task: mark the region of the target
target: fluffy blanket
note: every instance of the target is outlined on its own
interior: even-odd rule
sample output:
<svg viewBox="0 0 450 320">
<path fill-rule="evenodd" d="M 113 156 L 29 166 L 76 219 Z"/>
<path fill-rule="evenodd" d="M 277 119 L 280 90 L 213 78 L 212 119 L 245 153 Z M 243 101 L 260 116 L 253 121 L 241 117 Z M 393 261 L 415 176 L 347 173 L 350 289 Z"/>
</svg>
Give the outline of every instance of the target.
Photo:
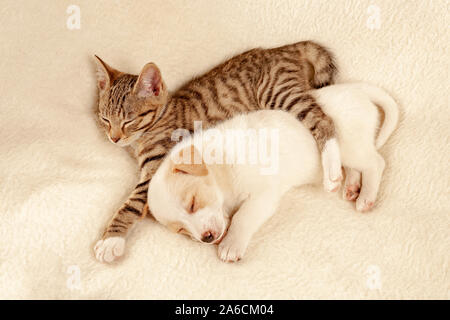
<svg viewBox="0 0 450 320">
<path fill-rule="evenodd" d="M 42 299 L 119 299 L 288 298 L 399 298 L 449 298 L 450 202 L 448 79 L 449 63 L 449 1 L 369 0 L 301 1 L 297 0 L 245 1 L 176 0 L 172 1 L 18 1 L 4 0 L 1 7 L 0 84 L 0 219 L 0 298 Z M 139 224 L 129 236 L 126 257 L 112 265 L 101 264 L 94 259 L 93 247 L 108 220 L 137 182 L 137 165 L 124 150 L 112 145 L 98 129 L 93 118 L 96 96 L 93 54 L 97 54 L 110 64 L 123 71 L 138 73 L 145 62 L 154 61 L 159 65 L 169 87 L 174 89 L 183 82 L 237 53 L 256 46 L 271 47 L 307 39 L 319 41 L 335 51 L 340 70 L 339 81 L 361 80 L 380 85 L 393 94 L 401 106 L 401 119 L 397 130 L 381 150 L 387 164 L 375 210 L 367 214 L 356 213 L 353 203 L 344 202 L 338 194 L 326 194 L 321 187 L 300 188 L 287 194 L 278 212 L 255 236 L 244 260 L 236 264 L 225 264 L 218 260 L 215 247 L 203 245 L 171 233 L 148 218 Z"/>
</svg>

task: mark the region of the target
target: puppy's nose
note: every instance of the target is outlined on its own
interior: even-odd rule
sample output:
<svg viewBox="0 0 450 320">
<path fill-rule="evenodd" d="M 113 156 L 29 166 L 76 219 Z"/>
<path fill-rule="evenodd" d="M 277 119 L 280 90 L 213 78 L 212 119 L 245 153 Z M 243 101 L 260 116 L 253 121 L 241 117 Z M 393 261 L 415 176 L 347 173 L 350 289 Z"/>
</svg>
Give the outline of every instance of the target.
<svg viewBox="0 0 450 320">
<path fill-rule="evenodd" d="M 111 137 L 111 140 L 115 143 L 116 143 L 122 138 L 118 137 Z"/>
<path fill-rule="evenodd" d="M 205 232 L 202 236 L 202 242 L 209 243 L 213 241 L 214 239 L 214 235 L 209 231 Z"/>
</svg>

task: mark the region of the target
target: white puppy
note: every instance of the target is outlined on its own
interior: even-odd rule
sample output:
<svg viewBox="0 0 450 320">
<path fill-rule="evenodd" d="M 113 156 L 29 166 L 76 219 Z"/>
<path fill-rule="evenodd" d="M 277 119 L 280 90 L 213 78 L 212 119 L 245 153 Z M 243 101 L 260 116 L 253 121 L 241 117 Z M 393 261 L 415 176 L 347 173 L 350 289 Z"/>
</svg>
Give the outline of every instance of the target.
<svg viewBox="0 0 450 320">
<path fill-rule="evenodd" d="M 252 236 L 276 210 L 280 199 L 291 187 L 318 182 L 321 177 L 321 163 L 316 143 L 308 130 L 292 116 L 282 111 L 259 111 L 244 115 L 238 116 L 204 132 L 185 139 L 175 146 L 156 172 L 149 186 L 149 208 L 155 218 L 175 232 L 184 233 L 201 242 L 219 244 L 218 255 L 224 261 L 236 261 L 242 258 Z M 367 211 L 372 207 L 376 198 L 385 162 L 377 151 L 386 141 L 396 126 L 398 118 L 397 104 L 386 92 L 375 86 L 359 83 L 329 86 L 312 92 L 317 98 L 323 109 L 334 121 L 337 130 L 342 162 L 346 169 L 346 179 L 343 196 L 350 201 L 356 199 L 356 210 Z M 235 159 L 243 152 L 217 138 L 222 133 L 225 138 L 230 136 L 231 130 L 257 129 L 261 139 L 262 129 L 266 130 L 265 137 L 271 136 L 255 147 L 266 150 L 272 149 L 270 169 L 267 163 L 255 163 L 248 160 L 230 164 L 229 160 Z M 375 139 L 379 118 L 379 114 L 375 104 L 379 105 L 385 112 L 385 119 L 377 139 Z M 361 187 L 361 172 L 363 183 Z"/>
</svg>

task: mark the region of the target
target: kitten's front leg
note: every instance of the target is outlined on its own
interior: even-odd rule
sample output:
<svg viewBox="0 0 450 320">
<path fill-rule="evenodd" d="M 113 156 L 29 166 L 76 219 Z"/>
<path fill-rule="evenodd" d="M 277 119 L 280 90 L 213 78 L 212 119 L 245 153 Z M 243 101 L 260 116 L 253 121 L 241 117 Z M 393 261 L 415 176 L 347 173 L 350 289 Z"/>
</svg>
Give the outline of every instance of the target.
<svg viewBox="0 0 450 320">
<path fill-rule="evenodd" d="M 129 231 L 143 215 L 143 210 L 147 202 L 148 186 L 152 176 L 162 161 L 163 156 L 154 156 L 150 155 L 144 158 L 144 164 L 142 165 L 140 181 L 121 208 L 117 211 L 108 224 L 105 230 L 101 240 L 98 241 L 94 247 L 95 257 L 101 262 L 112 262 L 120 257 L 124 254 L 126 237 Z"/>
<path fill-rule="evenodd" d="M 147 201 L 148 184 L 150 180 L 150 176 L 144 175 L 126 201 L 114 215 L 106 228 L 101 239 L 96 244 L 94 248 L 96 258 L 101 262 L 112 262 L 124 254 L 125 248 L 125 240 L 128 232 L 142 216 L 143 209 Z"/>
<path fill-rule="evenodd" d="M 265 192 L 264 194 L 246 200 L 232 218 L 230 226 L 227 233 L 218 246 L 218 255 L 221 260 L 227 262 L 235 262 L 241 259 L 244 255 L 250 240 L 253 235 L 275 212 L 279 199 L 276 192 Z"/>
</svg>

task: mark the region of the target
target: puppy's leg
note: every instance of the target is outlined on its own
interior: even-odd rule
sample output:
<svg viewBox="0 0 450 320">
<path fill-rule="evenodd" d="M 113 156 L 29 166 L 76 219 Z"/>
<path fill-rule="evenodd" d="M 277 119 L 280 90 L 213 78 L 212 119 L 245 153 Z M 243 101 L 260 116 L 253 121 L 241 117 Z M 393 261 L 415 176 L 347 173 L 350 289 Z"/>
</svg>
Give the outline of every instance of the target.
<svg viewBox="0 0 450 320">
<path fill-rule="evenodd" d="M 343 198 L 346 200 L 351 201 L 355 201 L 357 198 L 360 192 L 361 184 L 361 174 L 360 172 L 356 170 L 351 168 L 345 167 L 345 172 L 346 176 L 343 191 Z"/>
<path fill-rule="evenodd" d="M 325 190 L 329 192 L 334 192 L 338 190 L 341 183 L 342 178 L 342 174 L 340 154 L 339 146 L 336 139 L 332 138 L 326 142 L 323 150 L 321 155 L 322 159 L 323 175 L 323 182 Z"/>
<path fill-rule="evenodd" d="M 356 209 L 361 212 L 365 212 L 370 210 L 373 206 L 375 202 L 381 180 L 382 174 L 385 166 L 385 162 L 383 158 L 374 150 L 369 166 L 365 169 L 362 170 L 362 182 L 361 191 L 359 196 L 356 202 Z"/>
<path fill-rule="evenodd" d="M 278 204 L 279 196 L 273 196 L 277 193 L 275 192 L 271 194 L 265 192 L 264 195 L 260 195 L 246 200 L 235 214 L 232 219 L 230 226 L 226 235 L 218 246 L 218 255 L 220 259 L 226 262 L 234 262 L 240 260 L 243 256 L 250 240 L 253 235 L 262 225 L 266 221 L 274 214 Z"/>
</svg>

